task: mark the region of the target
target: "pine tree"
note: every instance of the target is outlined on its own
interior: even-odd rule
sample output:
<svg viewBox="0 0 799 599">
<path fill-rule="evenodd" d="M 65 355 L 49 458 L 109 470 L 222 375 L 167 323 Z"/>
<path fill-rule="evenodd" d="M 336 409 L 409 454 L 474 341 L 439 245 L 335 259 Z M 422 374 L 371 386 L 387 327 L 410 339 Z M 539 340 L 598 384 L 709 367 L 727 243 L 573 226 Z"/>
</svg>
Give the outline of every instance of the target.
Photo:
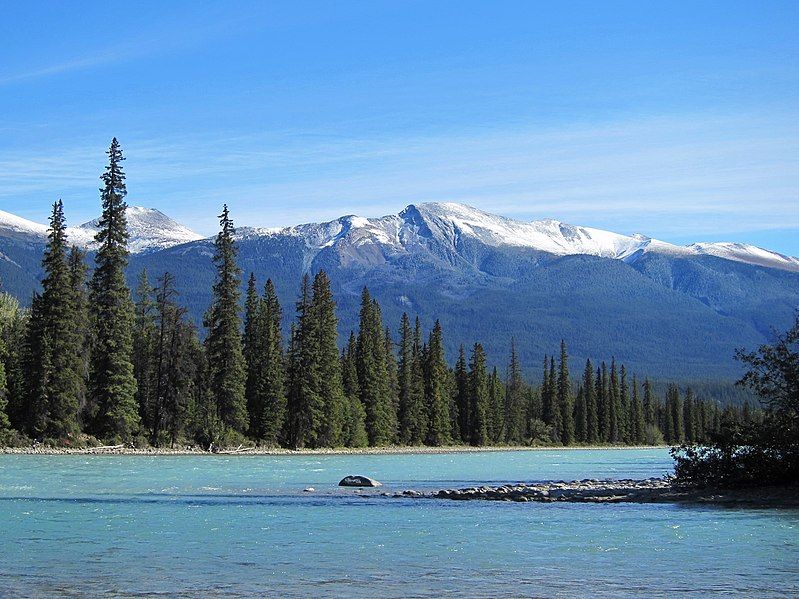
<svg viewBox="0 0 799 599">
<path fill-rule="evenodd" d="M 586 437 L 585 441 L 590 444 L 594 445 L 600 442 L 599 416 L 593 366 L 590 360 L 587 360 L 583 376 L 583 387 L 586 409 Z"/>
<path fill-rule="evenodd" d="M 425 380 L 426 400 L 429 416 L 429 425 L 426 442 L 428 445 L 439 446 L 446 445 L 451 442 L 451 425 L 449 411 L 449 400 L 446 382 L 448 370 L 444 354 L 443 331 L 439 321 L 436 322 L 428 340 L 425 364 Z"/>
<path fill-rule="evenodd" d="M 565 341 L 561 340 L 561 348 L 557 386 L 557 401 L 561 416 L 561 433 L 560 440 L 565 445 L 571 445 L 574 441 L 575 429 L 573 411 L 573 402 L 570 377 L 568 367 L 568 356 Z"/>
<path fill-rule="evenodd" d="M 370 445 L 375 446 L 389 445 L 393 442 L 396 432 L 396 416 L 393 410 L 385 351 L 385 341 L 381 314 L 379 306 L 370 296 L 368 289 L 364 288 L 362 294 L 359 335 L 357 340 L 358 376 L 361 392 L 361 400 L 366 412 L 366 426 Z"/>
<path fill-rule="evenodd" d="M 173 447 L 183 432 L 190 407 L 197 399 L 199 393 L 198 384 L 198 355 L 202 350 L 193 325 L 188 322 L 186 309 L 176 304 L 177 293 L 174 276 L 167 272 L 159 278 L 154 301 L 156 335 L 153 343 L 152 396 L 149 406 L 148 420 L 151 424 L 151 444 L 160 445 L 163 437 L 167 437 Z"/>
<path fill-rule="evenodd" d="M 490 376 L 489 383 L 489 402 L 491 417 L 490 415 L 488 427 L 491 442 L 497 444 L 505 442 L 505 431 L 504 427 L 505 417 L 505 402 L 506 394 L 505 389 L 497 368 L 494 367 Z"/>
<path fill-rule="evenodd" d="M 609 413 L 610 437 L 610 443 L 617 444 L 621 442 L 620 411 L 620 387 L 617 366 L 614 358 L 611 362 L 607 404 L 608 403 L 610 408 Z"/>
<path fill-rule="evenodd" d="M 90 365 L 90 349 L 92 342 L 92 333 L 90 319 L 87 279 L 88 268 L 86 262 L 86 253 L 73 245 L 68 258 L 70 277 L 70 284 L 72 299 L 72 317 L 75 349 L 76 369 L 78 385 L 77 393 L 78 403 L 78 420 L 81 424 L 86 413 L 87 401 L 87 384 L 89 379 Z"/>
<path fill-rule="evenodd" d="M 357 341 L 355 335 L 351 332 L 347 345 L 342 352 L 341 364 L 344 393 L 347 401 L 345 422 L 342 433 L 345 445 L 349 447 L 364 447 L 368 445 L 368 437 L 365 424 L 366 412 L 361 402 L 357 371 Z"/>
<path fill-rule="evenodd" d="M 518 445 L 524 441 L 525 431 L 524 409 L 525 397 L 525 386 L 521 370 L 515 339 L 512 338 L 510 359 L 507 371 L 506 394 L 505 398 L 507 419 L 505 427 L 507 432 L 507 441 Z"/>
<path fill-rule="evenodd" d="M 128 261 L 126 207 L 124 199 L 126 194 L 125 179 L 121 164 L 124 159 L 118 141 L 114 138 L 108 151 L 109 163 L 102 177 L 104 185 L 101 190 L 102 210 L 96 241 L 99 247 L 95 256 L 95 264 L 90 287 L 90 305 L 94 332 L 90 380 L 90 402 L 95 416 L 91 430 L 102 436 L 130 439 L 140 426 L 136 396 L 137 390 L 132 361 L 135 312 L 130 292 L 125 279 L 125 270 Z"/>
<path fill-rule="evenodd" d="M 73 293 L 63 205 L 60 200 L 54 203 L 42 265 L 45 275 L 42 281 L 42 294 L 33 300 L 28 337 L 28 348 L 26 374 L 31 433 L 55 439 L 66 439 L 80 432 L 79 411 L 83 390 L 83 369 L 80 361 L 83 354 L 83 341 L 75 317 L 76 299 Z"/>
<path fill-rule="evenodd" d="M 315 344 L 317 339 L 314 333 L 314 318 L 310 277 L 306 274 L 303 278 L 299 299 L 296 305 L 297 316 L 295 325 L 293 329 L 289 348 L 287 438 L 288 445 L 293 448 L 314 447 L 317 441 L 315 434 L 323 417 L 324 401 L 319 395 L 319 374 L 317 370 L 318 363 L 315 358 L 318 352 Z"/>
<path fill-rule="evenodd" d="M 242 344 L 240 309 L 240 299 L 241 271 L 236 263 L 237 251 L 234 241 L 234 228 L 226 203 L 220 217 L 220 230 L 214 242 L 215 251 L 213 261 L 217 271 L 213 289 L 212 304 L 205 317 L 205 326 L 208 332 L 205 344 L 208 360 L 211 398 L 216 407 L 219 419 L 225 430 L 243 434 L 248 429 L 248 418 L 245 394 L 247 373 Z"/>
<path fill-rule="evenodd" d="M 574 426 L 575 430 L 574 435 L 576 442 L 582 443 L 586 443 L 588 426 L 586 396 L 585 391 L 582 385 L 580 385 L 577 396 L 575 400 L 574 411 Z"/>
<path fill-rule="evenodd" d="M 261 441 L 268 446 L 277 446 L 286 413 L 285 373 L 285 362 L 283 349 L 282 312 L 273 281 L 268 279 L 265 286 L 262 300 L 259 305 L 260 313 L 259 317 L 261 341 L 259 345 L 261 352 L 258 362 L 258 398 L 256 405 L 260 412 L 254 416 L 260 420 L 259 432 Z"/>
<path fill-rule="evenodd" d="M 321 269 L 314 278 L 312 303 L 313 323 L 315 339 L 314 346 L 316 351 L 314 369 L 318 374 L 317 380 L 319 387 L 316 395 L 322 400 L 322 418 L 314 435 L 316 446 L 333 447 L 341 445 L 343 441 L 342 431 L 347 408 L 345 400 L 337 341 L 338 318 L 335 313 L 336 305 L 330 289 L 330 280 L 325 271 Z"/>
<path fill-rule="evenodd" d="M 644 422 L 647 427 L 653 427 L 657 426 L 657 420 L 656 416 L 657 412 L 657 401 L 653 393 L 651 381 L 647 378 L 646 378 L 643 385 L 644 393 Z"/>
<path fill-rule="evenodd" d="M 157 332 L 155 319 L 155 304 L 153 300 L 154 290 L 150 284 L 147 272 L 144 268 L 139 274 L 135 294 L 135 317 L 133 343 L 133 367 L 137 385 L 137 391 L 136 396 L 142 427 L 152 431 L 153 425 L 150 417 L 153 411 L 153 395 L 155 348 Z"/>
<path fill-rule="evenodd" d="M 696 442 L 696 433 L 695 398 L 692 390 L 689 386 L 686 391 L 686 396 L 684 401 L 683 410 L 684 434 L 684 441 L 690 444 Z"/>
<path fill-rule="evenodd" d="M 553 441 L 563 444 L 563 426 L 562 411 L 558 401 L 558 380 L 556 376 L 555 360 L 554 357 L 550 357 L 549 372 L 549 377 L 547 385 L 549 396 L 547 402 L 549 409 L 549 416 L 550 420 L 547 423 L 551 426 Z"/>
<path fill-rule="evenodd" d="M 619 441 L 626 444 L 630 443 L 630 412 L 631 408 L 629 394 L 629 389 L 627 379 L 626 367 L 622 364 L 620 370 L 620 389 L 618 415 L 619 427 Z"/>
<path fill-rule="evenodd" d="M 599 417 L 600 439 L 603 443 L 608 443 L 612 441 L 611 413 L 612 410 L 609 399 L 608 386 L 608 375 L 606 363 L 603 361 L 597 370 L 596 377 L 596 389 Z"/>
<path fill-rule="evenodd" d="M 646 425 L 645 423 L 644 408 L 640 398 L 638 384 L 636 376 L 634 374 L 632 384 L 632 415 L 631 420 L 632 424 L 631 431 L 631 442 L 637 445 L 645 444 L 645 436 Z"/>
<path fill-rule="evenodd" d="M 466 353 L 463 344 L 459 349 L 459 356 L 455 366 L 454 375 L 454 389 L 455 399 L 454 404 L 457 411 L 458 427 L 458 436 L 452 435 L 457 440 L 471 443 L 473 423 L 470 421 L 473 414 L 471 407 L 470 386 L 469 373 L 467 367 Z"/>
<path fill-rule="evenodd" d="M 475 343 L 472 353 L 467 381 L 468 385 L 469 407 L 471 427 L 469 439 L 472 445 L 479 446 L 490 444 L 488 421 L 490 406 L 490 395 L 489 380 L 486 368 L 486 359 L 485 352 L 481 344 Z"/>
<path fill-rule="evenodd" d="M 422 443 L 427 429 L 424 414 L 424 381 L 421 366 L 421 334 L 420 325 L 417 317 L 415 333 L 411 326 L 409 316 L 405 312 L 402 317 L 400 328 L 400 340 L 398 374 L 399 400 L 398 418 L 399 422 L 399 440 L 402 445 L 418 445 Z"/>
<path fill-rule="evenodd" d="M 264 407 L 261 402 L 260 388 L 262 372 L 261 363 L 265 349 L 263 345 L 265 333 L 265 323 L 260 319 L 263 315 L 262 300 L 258 293 L 255 276 L 251 271 L 248 281 L 245 299 L 244 330 L 242 341 L 242 348 L 245 361 L 247 374 L 245 386 L 245 399 L 247 407 L 249 427 L 249 436 L 254 439 L 260 439 L 262 435 L 262 416 Z"/>
</svg>

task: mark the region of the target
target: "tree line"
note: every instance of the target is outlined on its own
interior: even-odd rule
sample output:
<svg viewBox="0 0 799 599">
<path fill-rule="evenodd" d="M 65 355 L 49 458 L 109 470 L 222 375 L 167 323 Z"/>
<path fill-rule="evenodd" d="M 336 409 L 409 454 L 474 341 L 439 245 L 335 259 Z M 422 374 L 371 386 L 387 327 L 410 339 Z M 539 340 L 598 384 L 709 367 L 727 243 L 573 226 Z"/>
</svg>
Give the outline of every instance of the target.
<svg viewBox="0 0 799 599">
<path fill-rule="evenodd" d="M 418 319 L 404 313 L 397 329 L 385 324 L 378 301 L 364 288 L 361 298 L 359 328 L 340 344 L 335 300 L 325 271 L 304 275 L 289 332 L 282 331 L 283 310 L 271 279 L 261 287 L 251 273 L 242 299 L 242 270 L 238 267 L 234 225 L 224 205 L 212 256 L 216 272 L 211 305 L 203 318 L 204 340 L 180 303 L 173 274 L 164 273 L 152 281 L 143 270 L 133 293 L 125 281 L 127 262 L 126 188 L 120 144 L 114 139 L 108 152 L 109 162 L 101 178 L 102 212 L 91 274 L 84 251 L 69 245 L 62 201 L 54 203 L 43 260 L 42 292 L 35 294 L 28 311 L 7 295 L 0 296 L 0 442 L 33 439 L 76 447 L 91 438 L 160 446 L 190 443 L 216 447 L 247 442 L 295 448 L 383 446 L 387 445 L 654 444 L 702 443 L 729 422 L 755 421 L 761 412 L 748 408 L 721 407 L 673 384 L 661 402 L 647 378 L 642 383 L 614 360 L 595 365 L 588 360 L 577 382 L 571 377 L 566 343 L 562 342 L 558 356 L 545 356 L 540 384 L 525 382 L 514 341 L 505 368 L 489 367 L 482 344 L 461 348 L 455 365 L 449 366 L 444 352 L 444 333 L 439 322 L 426 332 Z"/>
</svg>

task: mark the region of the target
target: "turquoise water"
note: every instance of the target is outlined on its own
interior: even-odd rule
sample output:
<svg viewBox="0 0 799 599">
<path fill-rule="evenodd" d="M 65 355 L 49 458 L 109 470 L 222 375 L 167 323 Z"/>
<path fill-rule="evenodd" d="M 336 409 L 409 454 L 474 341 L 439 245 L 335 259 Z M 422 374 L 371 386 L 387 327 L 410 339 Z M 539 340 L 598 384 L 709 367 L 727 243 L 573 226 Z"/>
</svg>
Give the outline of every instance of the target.
<svg viewBox="0 0 799 599">
<path fill-rule="evenodd" d="M 799 512 L 658 505 L 526 504 L 397 499 L 337 488 L 336 484 L 345 474 L 366 474 L 384 481 L 387 491 L 469 485 L 474 483 L 605 477 L 644 477 L 661 475 L 671 468 L 666 450 L 588 450 L 512 452 L 443 455 L 170 457 L 116 456 L 0 456 L 0 596 L 25 597 L 82 596 L 239 596 L 470 597 L 677 596 L 718 592 L 747 597 L 799 595 Z M 313 494 L 301 492 L 308 485 L 316 488 Z"/>
</svg>

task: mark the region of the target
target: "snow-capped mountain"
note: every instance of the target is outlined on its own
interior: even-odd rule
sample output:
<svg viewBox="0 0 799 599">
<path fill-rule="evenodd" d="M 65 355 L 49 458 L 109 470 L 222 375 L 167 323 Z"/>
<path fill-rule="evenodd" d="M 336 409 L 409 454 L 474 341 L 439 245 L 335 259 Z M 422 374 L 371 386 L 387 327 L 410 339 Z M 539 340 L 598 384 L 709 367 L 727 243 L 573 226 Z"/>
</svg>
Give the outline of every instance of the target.
<svg viewBox="0 0 799 599">
<path fill-rule="evenodd" d="M 451 203 L 427 203 L 416 206 L 412 205 L 396 215 L 372 218 L 349 215 L 326 223 L 298 225 L 281 229 L 241 228 L 239 234 L 240 239 L 275 236 L 289 236 L 302 239 L 311 252 L 333 247 L 348 248 L 349 259 L 356 259 L 358 248 L 378 248 L 383 255 L 394 255 L 413 251 L 434 241 L 453 250 L 467 241 L 477 242 L 490 247 L 517 247 L 558 255 L 589 255 L 623 260 L 631 264 L 647 253 L 686 256 L 708 255 L 749 264 L 799 272 L 799 259 L 746 244 L 722 242 L 716 243 L 696 243 L 686 246 L 679 246 L 638 234 L 629 236 L 593 228 L 572 225 L 549 219 L 525 222 L 490 214 L 463 204 Z M 367 251 L 369 261 L 374 259 L 374 251 Z"/>
<path fill-rule="evenodd" d="M 523 363 L 530 369 L 565 338 L 575 362 L 615 357 L 639 374 L 731 379 L 741 373 L 733 358 L 736 347 L 752 348 L 771 339 L 772 331 L 787 328 L 799 307 L 799 260 L 766 250 L 736 243 L 699 243 L 681 247 L 641 235 L 625 235 L 548 220 L 525 222 L 492 215 L 458 203 L 410 205 L 398 214 L 375 218 L 345 216 L 329 222 L 270 229 L 238 228 L 239 262 L 247 277 L 253 272 L 260 285 L 272 278 L 284 309 L 287 331 L 303 275 L 325 269 L 332 280 L 341 335 L 357 330 L 361 290 L 366 286 L 381 305 L 385 324 L 395 330 L 403 311 L 420 318 L 425 327 L 440 319 L 451 355 L 461 343 L 483 342 L 493 363 L 503 364 L 512 337 L 516 339 Z M 210 303 L 214 272 L 211 243 L 155 210 L 129 208 L 132 253 L 127 274 L 132 287 L 143 268 L 154 282 L 164 271 L 174 274 L 181 301 L 198 324 Z M 27 303 L 39 284 L 46 227 L 0 211 L 0 285 Z M 70 239 L 91 247 L 96 222 L 69 229 Z"/>
<path fill-rule="evenodd" d="M 129 250 L 135 254 L 154 251 L 201 239 L 202 236 L 181 225 L 158 210 L 130 205 L 126 212 L 127 216 L 129 237 Z M 6 236 L 33 242 L 43 242 L 47 236 L 47 225 L 27 220 L 4 211 L 0 211 L 0 236 Z M 99 218 L 75 227 L 68 227 L 67 234 L 69 242 L 88 249 L 93 249 Z"/>
</svg>

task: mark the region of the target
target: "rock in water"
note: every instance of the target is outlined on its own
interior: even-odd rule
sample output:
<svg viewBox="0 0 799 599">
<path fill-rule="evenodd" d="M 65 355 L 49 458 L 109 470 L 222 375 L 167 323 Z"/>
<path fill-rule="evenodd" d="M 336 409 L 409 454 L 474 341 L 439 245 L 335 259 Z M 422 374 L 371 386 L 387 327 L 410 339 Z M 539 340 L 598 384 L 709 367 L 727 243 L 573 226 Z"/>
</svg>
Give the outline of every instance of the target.
<svg viewBox="0 0 799 599">
<path fill-rule="evenodd" d="M 339 486 L 356 487 L 378 487 L 383 485 L 380 482 L 365 476 L 357 475 L 351 475 L 345 477 L 340 481 Z"/>
</svg>

